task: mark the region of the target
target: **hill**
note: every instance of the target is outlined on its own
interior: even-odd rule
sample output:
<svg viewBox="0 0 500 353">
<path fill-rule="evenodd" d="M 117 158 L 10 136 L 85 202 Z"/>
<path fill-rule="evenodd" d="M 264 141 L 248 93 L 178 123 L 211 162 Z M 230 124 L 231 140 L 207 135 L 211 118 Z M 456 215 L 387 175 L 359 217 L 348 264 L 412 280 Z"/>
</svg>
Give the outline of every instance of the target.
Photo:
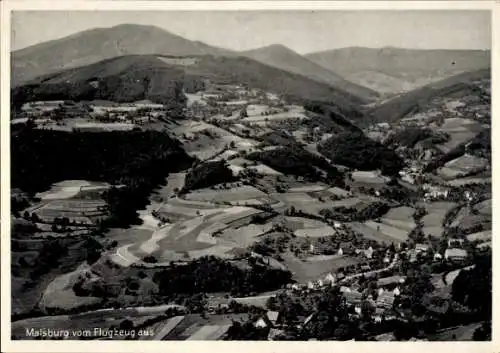
<svg viewBox="0 0 500 353">
<path fill-rule="evenodd" d="M 491 67 L 490 51 L 476 50 L 426 50 L 395 48 L 391 47 L 379 48 L 349 47 L 345 48 L 306 54 L 306 58 L 328 69 L 333 70 L 346 79 L 350 81 L 382 93 L 398 93 L 411 90 L 442 79 L 461 73 Z"/>
<path fill-rule="evenodd" d="M 326 83 L 340 88 L 357 96 L 364 97 L 368 100 L 372 100 L 378 98 L 378 93 L 372 90 L 345 80 L 342 76 L 311 61 L 290 49 L 282 45 L 273 45 L 247 51 L 241 53 L 242 55 L 258 61 L 264 64 L 305 76 L 317 81 Z"/>
<path fill-rule="evenodd" d="M 231 51 L 210 46 L 201 42 L 191 41 L 154 26 L 148 26 L 128 24 L 124 24 L 109 28 L 97 28 L 77 33 L 61 39 L 54 40 L 25 48 L 12 53 L 12 82 L 13 86 L 24 83 L 39 76 L 71 68 L 89 65 L 103 60 L 121 56 L 131 55 L 159 54 L 180 56 L 209 54 L 216 55 L 229 54 Z"/>
<path fill-rule="evenodd" d="M 391 176 L 395 175 L 404 165 L 400 157 L 391 149 L 379 143 L 368 138 L 362 133 L 349 132 L 332 137 L 318 145 L 318 151 L 334 163 L 364 171 L 380 169 L 383 174 Z"/>
<path fill-rule="evenodd" d="M 471 93 L 476 89 L 471 83 L 476 80 L 488 79 L 491 74 L 489 68 L 476 71 L 463 73 L 425 86 L 415 90 L 397 96 L 377 106 L 371 110 L 369 115 L 377 122 L 391 122 L 400 120 L 406 115 L 423 107 L 435 98 L 444 97 L 452 95 L 456 96 L 460 95 L 464 96 Z"/>
<path fill-rule="evenodd" d="M 363 116 L 358 107 L 364 101 L 342 90 L 306 77 L 268 66 L 251 59 L 242 57 L 204 56 L 177 57 L 153 55 L 136 55 L 109 59 L 83 67 L 70 69 L 40 77 L 12 90 L 13 102 L 18 106 L 25 101 L 47 99 L 92 100 L 98 99 L 124 102 L 148 99 L 154 102 L 180 104 L 184 98 L 181 92 L 181 88 L 203 85 L 207 79 L 212 83 L 245 85 L 281 95 L 286 99 L 297 103 L 320 102 L 333 106 L 343 115 L 357 117 Z"/>
</svg>

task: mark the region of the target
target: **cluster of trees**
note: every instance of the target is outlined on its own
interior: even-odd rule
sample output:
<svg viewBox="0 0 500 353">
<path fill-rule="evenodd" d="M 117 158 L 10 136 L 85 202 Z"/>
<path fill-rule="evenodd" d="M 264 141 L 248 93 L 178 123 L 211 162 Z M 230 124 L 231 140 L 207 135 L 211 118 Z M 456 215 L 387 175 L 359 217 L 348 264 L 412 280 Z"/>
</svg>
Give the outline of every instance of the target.
<svg viewBox="0 0 500 353">
<path fill-rule="evenodd" d="M 243 270 L 233 265 L 229 262 L 213 256 L 198 259 L 182 266 L 174 266 L 156 274 L 154 280 L 158 285 L 161 296 L 169 297 L 178 293 L 191 294 L 203 292 L 230 292 L 236 295 L 243 295 L 255 292 L 259 292 L 273 290 L 279 288 L 284 284 L 289 283 L 291 278 L 291 272 L 255 265 L 249 270 Z"/>
<path fill-rule="evenodd" d="M 323 291 L 297 295 L 283 293 L 269 299 L 267 305 L 270 310 L 278 311 L 283 322 L 293 329 L 297 323 L 301 323 L 302 327 L 296 332 L 291 332 L 295 339 L 306 340 L 310 338 L 314 338 L 320 340 L 347 340 L 353 338 L 359 338 L 360 332 L 360 321 L 349 317 L 353 310 L 347 306 L 343 297 L 338 288 L 332 288 Z M 303 320 L 311 314 L 315 317 L 305 325 Z"/>
<path fill-rule="evenodd" d="M 452 298 L 456 301 L 466 306 L 479 315 L 479 318 L 483 320 L 491 320 L 492 310 L 492 260 L 491 253 L 477 256 L 474 268 L 466 270 L 462 270 L 452 284 Z"/>
<path fill-rule="evenodd" d="M 217 184 L 236 181 L 236 179 L 233 175 L 226 162 L 221 160 L 222 161 L 210 161 L 200 164 L 193 168 L 186 174 L 184 191 L 210 187 Z"/>
<path fill-rule="evenodd" d="M 367 220 L 374 219 L 381 217 L 387 213 L 390 209 L 389 205 L 383 202 L 375 202 L 370 204 L 366 207 L 361 209 L 354 207 L 347 207 L 343 206 L 332 209 L 324 209 L 320 210 L 320 214 L 324 217 L 328 219 L 332 219 L 341 221 L 346 222 L 352 222 L 357 221 L 362 222 Z"/>
<path fill-rule="evenodd" d="M 313 154 L 298 146 L 292 145 L 290 146 L 266 151 L 250 153 L 247 157 L 250 160 L 259 161 L 285 174 L 305 177 L 314 180 L 325 180 L 332 184 L 343 186 L 343 178 L 340 172 L 323 158 Z M 323 173 L 319 171 L 324 171 Z"/>
<path fill-rule="evenodd" d="M 400 169 L 404 166 L 402 159 L 391 149 L 367 137 L 361 132 L 348 132 L 330 138 L 318 146 L 318 151 L 326 157 L 336 164 L 344 165 L 351 168 L 361 170 L 371 170 L 380 169 L 383 174 L 391 176 L 397 174 Z"/>
<path fill-rule="evenodd" d="M 123 227 L 140 221 L 135 211 L 147 205 L 149 193 L 164 181 L 168 173 L 189 167 L 193 160 L 185 154 L 177 142 L 171 139 L 166 133 L 154 131 L 144 131 L 122 132 L 117 131 L 95 133 L 91 132 L 73 133 L 25 128 L 13 133 L 11 148 L 12 157 L 11 174 L 12 186 L 20 189 L 32 195 L 49 188 L 51 184 L 63 180 L 87 180 L 104 181 L 114 185 L 125 185 L 125 187 L 111 189 L 102 196 L 109 204 L 111 215 L 107 225 Z"/>
<path fill-rule="evenodd" d="M 394 148 L 401 146 L 409 148 L 413 148 L 416 144 L 420 142 L 424 148 L 431 148 L 438 144 L 444 143 L 450 139 L 448 134 L 439 132 L 435 132 L 427 128 L 420 127 L 416 126 L 409 126 L 389 136 L 389 138 L 385 141 L 385 145 L 390 146 Z"/>
</svg>

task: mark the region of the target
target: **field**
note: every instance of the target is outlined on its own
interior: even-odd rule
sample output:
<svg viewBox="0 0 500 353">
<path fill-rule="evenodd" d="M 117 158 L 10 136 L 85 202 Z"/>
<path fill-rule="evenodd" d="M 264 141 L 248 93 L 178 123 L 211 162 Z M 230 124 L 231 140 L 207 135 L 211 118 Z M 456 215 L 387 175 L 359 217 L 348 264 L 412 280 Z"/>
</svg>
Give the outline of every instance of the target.
<svg viewBox="0 0 500 353">
<path fill-rule="evenodd" d="M 353 177 L 355 183 L 366 184 L 372 184 L 379 185 L 386 184 L 389 180 L 389 178 L 381 175 L 373 171 L 357 171 L 352 173 L 352 179 Z"/>
<path fill-rule="evenodd" d="M 367 239 L 374 240 L 380 242 L 384 242 L 388 244 L 392 243 L 396 243 L 407 240 L 408 233 L 398 228 L 388 226 L 381 223 L 370 221 L 368 224 L 359 222 L 354 222 L 346 223 L 351 229 L 363 235 Z M 377 226 L 381 226 L 379 230 L 377 230 Z"/>
<path fill-rule="evenodd" d="M 83 190 L 87 190 L 93 187 L 102 188 L 110 187 L 107 183 L 92 182 L 84 180 L 66 180 L 53 184 L 51 188 L 47 191 L 36 194 L 36 196 L 42 200 L 47 200 L 68 199 L 72 198 L 76 196 Z"/>
<path fill-rule="evenodd" d="M 341 207 L 355 208 L 359 210 L 363 209 L 371 203 L 376 201 L 376 198 L 362 195 L 356 197 L 352 197 L 340 200 L 334 201 L 322 199 L 322 200 L 310 195 L 315 195 L 318 191 L 312 192 L 289 192 L 282 194 L 277 193 L 270 196 L 279 200 L 284 203 L 288 207 L 293 207 L 298 211 L 302 211 L 306 213 L 320 216 L 319 212 L 323 209 L 329 209 Z"/>
<path fill-rule="evenodd" d="M 442 236 L 444 231 L 443 224 L 445 217 L 450 210 L 457 206 L 456 203 L 450 202 L 433 202 L 431 203 L 423 203 L 420 205 L 426 208 L 427 214 L 422 218 L 423 226 L 424 224 L 423 231 L 425 235 L 431 235 L 438 238 Z"/>
<path fill-rule="evenodd" d="M 148 240 L 131 243 L 121 246 L 112 257 L 113 261 L 122 266 L 129 266 L 135 263 L 139 263 L 146 256 L 153 256 L 157 261 L 156 266 L 168 265 L 172 261 L 183 261 L 211 255 L 227 258 L 233 258 L 235 249 L 243 249 L 252 244 L 259 235 L 267 230 L 256 225 L 249 225 L 252 216 L 262 212 L 256 209 L 245 207 L 219 208 L 205 209 L 203 215 L 199 215 L 164 226 L 155 231 Z M 213 233 L 221 233 L 214 237 Z"/>
<path fill-rule="evenodd" d="M 194 191 L 186 195 L 186 200 L 200 201 L 218 203 L 226 202 L 245 201 L 245 200 L 261 198 L 266 196 L 266 194 L 252 186 L 245 185 L 236 187 L 224 190 L 220 190 L 204 189 Z"/>
<path fill-rule="evenodd" d="M 94 332 L 94 328 L 100 328 L 104 331 L 113 327 L 118 327 L 121 322 L 126 319 L 131 320 L 135 326 L 143 325 L 147 320 L 155 319 L 158 320 L 158 316 L 163 314 L 169 308 L 183 308 L 178 305 L 169 305 L 167 304 L 154 307 L 140 307 L 112 309 L 103 309 L 70 315 L 45 316 L 16 321 L 12 323 L 12 337 L 27 339 L 26 328 L 79 331 L 82 330 L 90 330 L 90 338 L 95 339 L 99 338 L 98 334 Z M 122 335 L 121 337 L 114 337 L 114 339 L 125 339 Z M 145 324 L 145 328 L 151 325 Z"/>
<path fill-rule="evenodd" d="M 413 219 L 413 215 L 415 211 L 412 207 L 401 206 L 403 207 L 392 208 L 385 216 L 381 218 L 381 222 L 386 225 L 390 226 L 404 230 L 408 232 L 412 230 L 415 226 L 415 223 Z"/>
<path fill-rule="evenodd" d="M 454 178 L 462 174 L 472 173 L 476 171 L 481 171 L 489 164 L 487 159 L 474 156 L 470 155 L 464 155 L 447 163 L 441 168 L 438 171 L 439 175 L 443 176 L 445 178 Z"/>
<path fill-rule="evenodd" d="M 335 256 L 320 258 L 313 258 L 310 260 L 303 260 L 299 259 L 292 254 L 287 253 L 282 255 L 286 267 L 291 271 L 293 276 L 292 278 L 298 282 L 303 284 L 309 281 L 314 281 L 325 277 L 329 273 L 334 273 L 337 269 L 352 265 L 359 263 L 359 260 L 355 258 L 347 256 Z"/>
<path fill-rule="evenodd" d="M 487 215 L 479 213 L 475 215 L 468 207 L 464 206 L 460 210 L 454 219 L 450 226 L 459 228 L 463 231 L 467 232 L 476 230 L 478 227 L 482 225 L 484 229 L 491 229 L 492 224 L 491 215 Z"/>
<path fill-rule="evenodd" d="M 456 186 L 456 187 L 465 185 L 470 184 L 487 184 L 491 183 L 491 177 L 466 177 L 468 178 L 463 178 L 451 180 L 447 181 L 446 184 L 450 186 Z"/>
<path fill-rule="evenodd" d="M 199 314 L 185 315 L 182 320 L 175 320 L 175 326 L 161 339 L 166 340 L 215 340 L 220 338 L 232 324 L 233 321 L 246 322 L 249 318 L 248 314 L 211 315 L 206 318 L 202 318 Z"/>
<path fill-rule="evenodd" d="M 294 232 L 294 235 L 298 237 L 304 237 L 317 238 L 322 237 L 331 236 L 335 235 L 335 231 L 332 227 L 328 226 L 323 226 L 325 227 L 317 228 L 311 228 L 299 229 Z"/>
<path fill-rule="evenodd" d="M 85 272 L 87 266 L 84 264 L 75 270 L 57 277 L 48 285 L 44 291 L 38 306 L 43 310 L 54 308 L 66 310 L 76 309 L 76 308 L 85 306 L 96 305 L 102 302 L 104 298 L 94 297 L 88 297 L 76 296 L 72 288 L 78 277 Z"/>
</svg>

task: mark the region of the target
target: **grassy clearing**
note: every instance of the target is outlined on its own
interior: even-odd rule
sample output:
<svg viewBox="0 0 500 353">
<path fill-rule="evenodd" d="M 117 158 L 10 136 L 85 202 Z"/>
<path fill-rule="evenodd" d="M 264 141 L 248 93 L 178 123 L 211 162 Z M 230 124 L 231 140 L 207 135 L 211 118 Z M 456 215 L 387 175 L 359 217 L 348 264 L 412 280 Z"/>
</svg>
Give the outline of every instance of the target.
<svg viewBox="0 0 500 353">
<path fill-rule="evenodd" d="M 342 267 L 353 265 L 359 263 L 358 259 L 346 256 L 321 259 L 313 259 L 313 261 L 303 261 L 297 258 L 293 254 L 287 253 L 282 255 L 285 265 L 292 273 L 295 280 L 300 283 L 306 283 L 312 280 L 317 280 L 325 277 L 328 273 L 333 272 Z"/>
<path fill-rule="evenodd" d="M 408 238 L 408 233 L 410 233 L 406 230 L 403 230 L 399 228 L 391 226 L 385 224 L 372 221 L 366 221 L 365 225 L 377 231 L 377 232 L 385 234 L 386 236 L 394 238 L 394 240 L 402 242 L 402 241 L 406 241 Z"/>
<path fill-rule="evenodd" d="M 391 235 L 381 231 L 377 231 L 376 227 L 374 228 L 369 226 L 364 223 L 356 222 L 347 223 L 351 228 L 351 229 L 361 234 L 367 239 L 375 240 L 375 241 L 388 243 L 397 242 L 401 240 Z M 401 231 L 399 228 L 398 233 L 399 235 Z"/>
<path fill-rule="evenodd" d="M 335 231 L 332 227 L 328 226 L 327 226 L 319 228 L 315 228 L 299 229 L 294 232 L 294 235 L 298 237 L 305 237 L 316 238 L 335 235 Z"/>
<path fill-rule="evenodd" d="M 317 220 L 299 217 L 294 217 L 286 216 L 288 217 L 284 217 L 285 225 L 294 231 L 300 229 L 309 229 L 325 227 L 327 223 Z"/>
<path fill-rule="evenodd" d="M 228 190 L 219 190 L 205 189 L 197 190 L 186 195 L 187 200 L 201 201 L 210 202 L 229 202 L 252 199 L 260 198 L 266 196 L 266 194 L 252 186 L 244 185 L 239 187 L 235 187 Z"/>
</svg>

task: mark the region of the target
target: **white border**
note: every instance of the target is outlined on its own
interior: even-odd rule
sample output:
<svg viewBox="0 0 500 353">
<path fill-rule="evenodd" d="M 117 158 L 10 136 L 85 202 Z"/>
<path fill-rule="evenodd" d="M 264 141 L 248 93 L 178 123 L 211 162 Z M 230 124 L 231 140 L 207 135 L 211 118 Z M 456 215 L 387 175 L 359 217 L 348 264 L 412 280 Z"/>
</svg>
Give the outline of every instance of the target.
<svg viewBox="0 0 500 353">
<path fill-rule="evenodd" d="M 500 73 L 497 67 L 500 57 L 498 41 L 500 40 L 500 1 L 311 1 L 117 1 L 43 1 L 16 1 L 1 2 L 1 113 L 0 129 L 1 155 L 1 280 L 1 324 L 2 352 L 178 352 L 228 353 L 241 352 L 285 352 L 290 353 L 312 351 L 317 353 L 339 351 L 345 353 L 356 352 L 416 352 L 420 353 L 424 350 L 443 353 L 447 351 L 455 353 L 468 352 L 500 352 L 499 318 L 498 301 L 493 294 L 493 342 L 340 342 L 335 341 L 323 342 L 176 342 L 125 341 L 121 342 L 53 341 L 11 341 L 10 336 L 10 198 L 10 136 L 9 132 L 10 84 L 10 10 L 125 10 L 129 11 L 220 10 L 352 10 L 362 11 L 367 10 L 492 10 L 492 89 L 494 98 L 500 90 L 500 79 L 496 79 Z M 492 135 L 493 151 L 500 147 L 500 142 L 494 141 L 498 127 L 494 119 L 500 110 L 500 103 L 494 99 L 492 105 Z M 493 187 L 493 218 L 498 220 L 497 193 Z M 499 176 L 495 163 L 500 157 L 493 153 L 493 185 Z M 500 292 L 497 270 L 493 270 L 493 283 L 494 293 Z M 493 253 L 498 254 L 500 242 L 493 241 Z M 499 261 L 494 254 L 492 267 L 499 268 Z M 493 233 L 496 234 L 497 226 L 493 221 Z"/>
</svg>

